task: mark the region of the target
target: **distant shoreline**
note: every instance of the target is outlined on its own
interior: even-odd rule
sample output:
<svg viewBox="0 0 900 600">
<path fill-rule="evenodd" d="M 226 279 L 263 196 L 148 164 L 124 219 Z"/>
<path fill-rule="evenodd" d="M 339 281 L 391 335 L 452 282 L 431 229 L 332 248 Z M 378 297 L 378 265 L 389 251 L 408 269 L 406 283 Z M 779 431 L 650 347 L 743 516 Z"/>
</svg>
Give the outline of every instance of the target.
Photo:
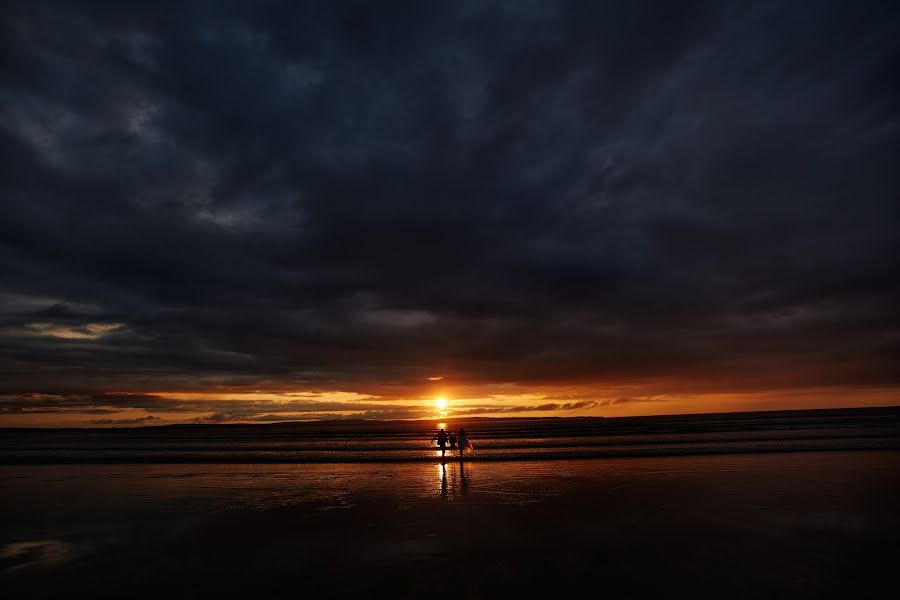
<svg viewBox="0 0 900 600">
<path fill-rule="evenodd" d="M 11 431 L 128 431 L 195 428 L 200 429 L 255 428 L 300 427 L 342 428 L 356 425 L 377 427 L 394 425 L 405 426 L 425 424 L 429 427 L 438 422 L 458 423 L 501 422 L 580 422 L 598 421 L 622 423 L 627 422 L 647 422 L 669 420 L 691 420 L 738 419 L 750 417 L 769 418 L 780 416 L 819 416 L 858 413 L 895 414 L 900 418 L 900 404 L 886 406 L 807 409 L 788 409 L 765 411 L 709 412 L 699 413 L 678 413 L 659 415 L 621 416 L 559 416 L 537 417 L 453 417 L 381 420 L 373 419 L 329 419 L 302 421 L 206 423 L 169 423 L 156 425 L 85 427 L 50 427 L 0 426 L 0 434 Z"/>
</svg>

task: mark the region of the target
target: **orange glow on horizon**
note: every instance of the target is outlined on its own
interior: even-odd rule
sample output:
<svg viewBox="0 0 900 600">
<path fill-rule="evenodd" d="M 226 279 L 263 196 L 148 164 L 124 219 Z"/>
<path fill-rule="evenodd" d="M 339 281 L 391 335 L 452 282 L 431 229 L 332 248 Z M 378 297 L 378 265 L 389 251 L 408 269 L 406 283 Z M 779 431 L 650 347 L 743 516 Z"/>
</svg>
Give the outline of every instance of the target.
<svg viewBox="0 0 900 600">
<path fill-rule="evenodd" d="M 664 386 L 611 386 L 531 387 L 511 385 L 455 385 L 452 401 L 444 390 L 437 394 L 381 395 L 335 390 L 297 391 L 269 391 L 253 389 L 241 391 L 111 392 L 92 394 L 0 394 L 0 402 L 16 408 L 0 415 L 0 427 L 119 427 L 161 425 L 177 423 L 255 423 L 333 419 L 402 420 L 454 420 L 472 418 L 585 417 L 615 417 L 890 406 L 900 406 L 900 390 L 888 387 L 868 388 L 829 387 L 730 392 L 665 390 Z"/>
</svg>

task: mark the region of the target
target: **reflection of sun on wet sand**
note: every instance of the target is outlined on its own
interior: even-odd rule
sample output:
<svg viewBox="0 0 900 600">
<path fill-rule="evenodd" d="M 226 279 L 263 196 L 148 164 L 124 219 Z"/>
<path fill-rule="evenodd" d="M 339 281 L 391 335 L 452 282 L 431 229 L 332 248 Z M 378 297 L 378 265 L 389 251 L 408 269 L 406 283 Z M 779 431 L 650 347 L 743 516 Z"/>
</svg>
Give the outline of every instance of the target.
<svg viewBox="0 0 900 600">
<path fill-rule="evenodd" d="M 900 531 L 898 424 L 900 413 L 896 410 L 621 420 L 464 422 L 479 449 L 475 460 L 441 457 L 425 445 L 436 423 L 229 428 L 224 449 L 220 428 L 142 431 L 148 450 L 120 450 L 124 433 L 34 432 L 6 435 L 0 457 L 60 455 L 45 448 L 71 447 L 64 458 L 111 456 L 115 464 L 0 464 L 0 584 L 4 598 L 69 596 L 83 592 L 110 597 L 171 597 L 173 589 L 190 590 L 202 582 L 204 596 L 280 597 L 297 594 L 297 586 L 338 597 L 372 594 L 372 586 L 401 598 L 434 594 L 434 571 L 440 570 L 442 586 L 461 598 L 545 594 L 564 598 L 600 581 L 607 597 L 856 598 L 861 590 L 890 586 Z M 225 460 L 154 465 L 159 456 L 192 461 L 196 446 Z M 272 444 L 277 462 L 259 462 Z M 180 442 L 168 456 L 158 448 Z M 458 431 L 463 423 L 446 422 L 446 429 Z"/>
<path fill-rule="evenodd" d="M 445 499 L 455 499 L 460 497 L 467 492 L 471 467 L 472 466 L 462 461 L 447 461 L 437 466 L 437 470 L 440 496 Z"/>
<path fill-rule="evenodd" d="M 336 597 L 366 593 L 372 580 L 382 583 L 396 596 L 417 597 L 433 592 L 432 569 L 439 566 L 446 585 L 465 597 L 533 593 L 573 594 L 600 575 L 609 597 L 726 597 L 739 579 L 744 597 L 853 597 L 859 581 L 886 585 L 900 533 L 897 472 L 900 451 L 666 457 L 567 461 L 296 465 L 148 465 L 140 468 L 80 465 L 75 478 L 69 466 L 31 466 L 26 478 L 21 467 L 0 467 L 0 508 L 10 525 L 2 530 L 5 557 L 29 563 L 28 569 L 7 570 L 2 584 L 11 597 L 56 597 L 74 590 L 105 589 L 108 596 L 161 597 L 173 586 L 191 586 L 202 580 L 205 594 L 281 596 L 295 587 L 299 576 L 308 588 L 330 590 Z M 106 549 L 74 561 L 54 560 L 74 540 Z M 29 546 L 38 531 L 56 532 L 53 545 Z M 116 520 L 111 522 L 104 501 L 115 497 Z M 103 488 L 103 498 L 85 492 Z"/>
</svg>

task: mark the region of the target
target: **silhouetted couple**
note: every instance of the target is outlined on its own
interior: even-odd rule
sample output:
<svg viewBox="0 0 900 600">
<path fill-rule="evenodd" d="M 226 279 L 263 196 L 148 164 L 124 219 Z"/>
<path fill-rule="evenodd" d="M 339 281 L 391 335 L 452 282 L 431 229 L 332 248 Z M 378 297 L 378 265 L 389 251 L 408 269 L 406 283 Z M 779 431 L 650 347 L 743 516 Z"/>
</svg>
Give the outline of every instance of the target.
<svg viewBox="0 0 900 600">
<path fill-rule="evenodd" d="M 458 446 L 460 459 L 466 450 L 471 450 L 472 446 L 467 437 L 465 429 L 461 428 L 457 434 L 447 433 L 442 427 L 437 434 L 431 440 L 436 441 L 441 450 L 441 456 L 444 457 L 448 444 L 452 453 Z"/>
</svg>

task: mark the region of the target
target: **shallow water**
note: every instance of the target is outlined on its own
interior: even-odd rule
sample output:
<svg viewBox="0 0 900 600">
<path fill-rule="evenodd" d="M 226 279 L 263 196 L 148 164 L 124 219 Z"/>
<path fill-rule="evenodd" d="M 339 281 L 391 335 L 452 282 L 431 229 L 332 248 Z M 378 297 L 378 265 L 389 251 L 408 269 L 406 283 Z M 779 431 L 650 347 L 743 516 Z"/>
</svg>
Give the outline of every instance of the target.
<svg viewBox="0 0 900 600">
<path fill-rule="evenodd" d="M 442 454 L 430 440 L 439 426 L 452 430 L 465 427 L 476 450 L 465 457 L 471 461 L 505 461 L 737 453 L 900 448 L 900 409 L 873 409 L 605 419 L 512 419 L 453 422 L 405 422 L 305 423 L 276 425 L 184 426 L 107 430 L 0 430 L 0 464 L 105 463 L 247 463 L 432 462 Z"/>
</svg>

